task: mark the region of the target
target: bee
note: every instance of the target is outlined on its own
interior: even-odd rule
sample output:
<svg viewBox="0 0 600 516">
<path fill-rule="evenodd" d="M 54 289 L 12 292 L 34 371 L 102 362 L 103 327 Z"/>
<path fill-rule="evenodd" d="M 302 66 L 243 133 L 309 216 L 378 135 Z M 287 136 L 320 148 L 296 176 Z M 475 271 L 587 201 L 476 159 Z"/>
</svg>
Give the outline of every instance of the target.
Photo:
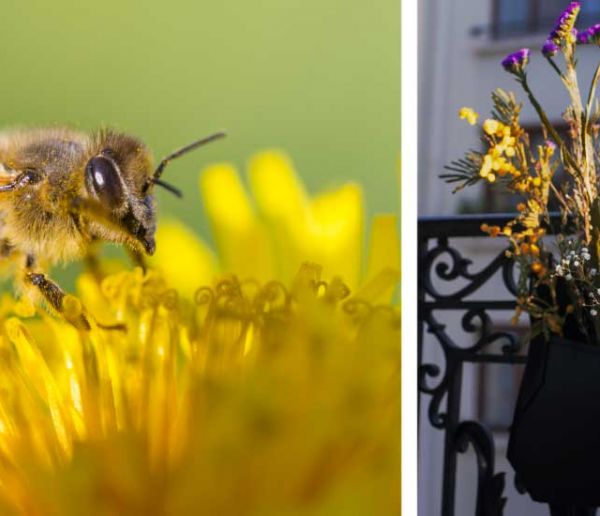
<svg viewBox="0 0 600 516">
<path fill-rule="evenodd" d="M 156 185 L 180 197 L 179 190 L 160 178 L 170 161 L 224 136 L 224 132 L 218 132 L 194 142 L 168 155 L 154 168 L 150 150 L 141 140 L 131 135 L 107 129 L 89 133 L 63 128 L 18 130 L 0 133 L 0 258 L 14 258 L 22 269 L 22 280 L 37 289 L 49 305 L 59 313 L 63 313 L 64 290 L 44 273 L 44 267 L 87 257 L 95 242 L 108 242 L 123 245 L 135 256 L 151 255 L 155 252 L 156 207 L 153 193 Z"/>
</svg>

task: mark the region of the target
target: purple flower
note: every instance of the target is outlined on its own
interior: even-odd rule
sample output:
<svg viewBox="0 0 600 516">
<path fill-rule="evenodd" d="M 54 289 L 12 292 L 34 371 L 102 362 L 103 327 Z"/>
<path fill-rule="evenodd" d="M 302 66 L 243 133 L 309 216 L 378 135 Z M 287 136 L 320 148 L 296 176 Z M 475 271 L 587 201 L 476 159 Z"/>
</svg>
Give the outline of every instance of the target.
<svg viewBox="0 0 600 516">
<path fill-rule="evenodd" d="M 544 56 L 549 57 L 555 56 L 559 49 L 559 47 L 550 39 L 548 39 L 543 46 L 541 50 Z"/>
<path fill-rule="evenodd" d="M 569 37 L 570 42 L 574 42 L 573 35 L 574 37 L 573 30 L 576 18 L 580 10 L 580 2 L 576 1 L 570 3 L 557 19 L 555 26 L 548 38 L 551 40 L 558 46 Z"/>
<path fill-rule="evenodd" d="M 514 74 L 522 72 L 527 64 L 529 59 L 530 51 L 528 48 L 524 48 L 510 54 L 503 59 L 501 63 L 505 70 L 509 72 Z"/>
<path fill-rule="evenodd" d="M 577 41 L 579 44 L 598 43 L 600 40 L 600 24 L 596 24 L 583 31 L 578 34 Z"/>
<path fill-rule="evenodd" d="M 589 29 L 579 32 L 579 33 L 577 37 L 577 43 L 580 44 L 588 44 L 590 39 L 590 34 Z"/>
</svg>

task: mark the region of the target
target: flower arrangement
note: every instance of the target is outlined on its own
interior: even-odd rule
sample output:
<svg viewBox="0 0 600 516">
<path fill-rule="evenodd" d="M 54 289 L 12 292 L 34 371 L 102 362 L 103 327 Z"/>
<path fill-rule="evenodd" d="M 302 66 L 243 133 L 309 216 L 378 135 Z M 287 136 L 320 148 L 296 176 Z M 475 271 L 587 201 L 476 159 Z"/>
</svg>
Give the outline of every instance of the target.
<svg viewBox="0 0 600 516">
<path fill-rule="evenodd" d="M 398 279 L 399 246 L 395 217 L 384 215 L 374 218 L 367 264 L 362 262 L 363 210 L 360 188 L 352 183 L 308 199 L 286 155 L 267 151 L 250 160 L 250 180 L 255 202 L 247 195 L 233 165 L 214 164 L 202 174 L 200 184 L 218 255 L 178 222 L 164 222 L 157 233 L 157 252 L 147 272 L 104 262 L 104 279 L 85 272 L 78 278 L 78 295 L 65 298 L 67 320 L 85 311 L 92 329 L 80 329 L 25 300 L 6 294 L 0 300 L 0 508 L 1 514 L 162 514 L 396 514 L 399 510 L 399 313 L 391 299 Z"/>
<path fill-rule="evenodd" d="M 550 120 L 528 82 L 527 69 L 532 54 L 527 47 L 512 53 L 502 60 L 502 67 L 516 78 L 538 116 L 545 142 L 534 147 L 529 134 L 520 124 L 521 105 L 513 94 L 499 89 L 492 93 L 492 116 L 481 123 L 483 151 L 472 151 L 446 167 L 450 172 L 441 176 L 448 182 L 457 184 L 455 191 L 482 182 L 521 198 L 516 205 L 517 216 L 504 227 L 483 225 L 482 230 L 494 237 L 506 237 L 510 242 L 509 255 L 518 263 L 520 272 L 517 318 L 522 311 L 529 313 L 534 321 L 532 334 L 561 334 L 567 318 L 575 319 L 579 330 L 593 342 L 600 338 L 600 200 L 598 189 L 598 175 L 600 171 L 600 111 L 596 98 L 596 90 L 600 74 L 599 64 L 584 97 L 579 85 L 576 53 L 579 46 L 600 44 L 600 23 L 578 33 L 575 24 L 580 8 L 580 2 L 571 2 L 561 14 L 540 51 L 566 89 L 570 102 L 562 115 L 568 129 L 566 134 L 561 133 Z M 551 222 L 551 206 L 559 205 L 560 227 L 553 229 L 558 238 L 550 244 L 544 237 Z M 465 106 L 458 115 L 472 125 L 477 124 L 478 114 Z M 562 182 L 557 172 L 560 168 L 566 177 Z M 530 288 L 528 279 L 534 276 L 534 289 Z M 564 303 L 559 291 L 567 292 Z"/>
</svg>

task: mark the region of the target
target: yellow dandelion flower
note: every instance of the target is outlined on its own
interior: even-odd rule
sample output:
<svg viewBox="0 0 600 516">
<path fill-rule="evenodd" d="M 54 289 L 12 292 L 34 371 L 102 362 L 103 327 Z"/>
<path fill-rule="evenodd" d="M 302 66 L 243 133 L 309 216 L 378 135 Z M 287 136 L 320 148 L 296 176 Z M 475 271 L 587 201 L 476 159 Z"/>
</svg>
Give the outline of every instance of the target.
<svg viewBox="0 0 600 516">
<path fill-rule="evenodd" d="M 277 279 L 287 283 L 294 277 L 301 264 L 308 261 L 320 264 L 327 279 L 337 274 L 353 291 L 367 279 L 362 247 L 364 239 L 364 209 L 362 191 L 358 185 L 350 183 L 311 198 L 307 194 L 289 158 L 281 152 L 268 151 L 255 155 L 249 162 L 247 171 L 251 194 L 247 193 L 235 167 L 229 164 L 220 164 L 208 167 L 201 175 L 200 186 L 207 217 L 213 230 L 220 263 L 220 272 L 231 272 L 261 280 Z M 373 248 L 372 252 L 381 255 L 381 269 L 390 271 L 392 282 L 397 281 L 399 273 L 399 243 L 397 226 L 392 231 L 386 230 L 387 238 L 386 249 Z M 389 218 L 375 216 L 370 234 L 378 234 L 382 226 L 390 226 Z M 172 266 L 168 261 L 162 261 L 159 265 L 163 270 Z"/>
<path fill-rule="evenodd" d="M 477 122 L 479 116 L 472 108 L 466 107 L 462 107 L 459 111 L 459 117 L 460 119 L 464 119 L 471 125 L 475 125 Z"/>
<path fill-rule="evenodd" d="M 360 189 L 354 184 L 309 199 L 284 155 L 271 153 L 258 155 L 250 166 L 255 205 L 240 186 L 238 175 L 228 164 L 211 166 L 202 176 L 201 187 L 218 250 L 217 255 L 178 222 L 166 221 L 159 227 L 157 253 L 149 270 L 122 270 L 98 281 L 88 272 L 78 277 L 78 296 L 64 299 L 72 319 L 89 312 L 91 329 L 78 328 L 31 305 L 4 296 L 0 309 L 0 514 L 78 514 L 88 510 L 96 514 L 202 514 L 208 506 L 213 514 L 345 514 L 349 503 L 365 514 L 395 514 L 400 511 L 399 358 L 400 320 L 398 310 L 390 301 L 398 276 L 399 255 L 397 221 L 392 215 L 377 216 L 371 230 L 368 258 L 352 239 L 362 241 L 363 217 Z M 228 211 L 218 201 L 236 202 Z M 96 320 L 117 328 L 107 330 Z"/>
</svg>

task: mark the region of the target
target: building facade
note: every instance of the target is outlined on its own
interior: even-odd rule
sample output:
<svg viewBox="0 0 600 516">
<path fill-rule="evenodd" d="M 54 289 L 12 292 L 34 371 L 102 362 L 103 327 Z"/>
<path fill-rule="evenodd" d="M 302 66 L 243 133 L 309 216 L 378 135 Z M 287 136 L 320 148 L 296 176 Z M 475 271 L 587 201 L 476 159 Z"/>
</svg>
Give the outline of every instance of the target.
<svg viewBox="0 0 600 516">
<path fill-rule="evenodd" d="M 420 0 L 419 5 L 419 94 L 418 203 L 420 216 L 445 215 L 469 212 L 503 211 L 507 208 L 482 185 L 452 196 L 452 188 L 438 177 L 452 160 L 462 157 L 465 150 L 477 148 L 479 140 L 478 129 L 457 118 L 458 110 L 464 106 L 472 107 L 484 120 L 492 109 L 490 94 L 496 88 L 513 91 L 524 104 L 522 125 L 533 129 L 539 125 L 536 115 L 513 77 L 502 69 L 500 62 L 505 55 L 524 47 L 532 49 L 528 75 L 531 87 L 554 123 L 561 125 L 561 115 L 568 103 L 568 96 L 559 79 L 539 51 L 560 12 L 569 1 L 543 0 Z M 505 492 L 508 498 L 505 514 L 534 516 L 548 513 L 548 509 L 515 492 L 512 470 L 505 459 L 508 426 L 512 409 L 512 399 L 518 387 L 518 378 L 509 370 L 492 369 L 483 372 L 475 368 L 465 372 L 463 383 L 462 418 L 487 418 L 495 433 L 497 448 L 496 469 L 507 472 Z M 427 399 L 421 401 L 419 456 L 419 516 L 441 515 L 441 480 L 443 443 L 440 432 L 431 428 L 426 417 Z M 477 473 L 474 455 L 467 454 L 459 461 L 457 477 L 457 498 L 455 512 L 459 516 L 474 514 Z M 600 47 L 586 46 L 578 50 L 580 86 L 585 93 L 600 59 Z M 462 251 L 473 260 L 475 269 L 500 250 L 500 242 L 489 242 L 489 247 L 464 241 Z M 584 28 L 600 21 L 600 0 L 583 0 L 578 27 Z M 430 337 L 426 337 L 423 354 L 432 362 L 444 362 L 439 347 Z M 459 331 L 459 322 L 448 320 L 449 329 Z M 510 325 L 509 317 L 496 321 L 500 325 Z"/>
</svg>

